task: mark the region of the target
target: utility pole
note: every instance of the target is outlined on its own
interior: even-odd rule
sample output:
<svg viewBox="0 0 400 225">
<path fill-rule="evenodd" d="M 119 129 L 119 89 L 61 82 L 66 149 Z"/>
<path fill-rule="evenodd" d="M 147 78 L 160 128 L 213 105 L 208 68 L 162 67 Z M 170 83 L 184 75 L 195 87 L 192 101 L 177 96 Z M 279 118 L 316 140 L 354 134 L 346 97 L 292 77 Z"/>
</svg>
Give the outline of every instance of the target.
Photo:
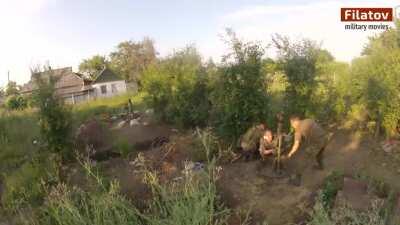
<svg viewBox="0 0 400 225">
<path fill-rule="evenodd" d="M 9 84 L 10 80 L 10 72 L 8 69 L 7 74 L 7 84 Z"/>
</svg>

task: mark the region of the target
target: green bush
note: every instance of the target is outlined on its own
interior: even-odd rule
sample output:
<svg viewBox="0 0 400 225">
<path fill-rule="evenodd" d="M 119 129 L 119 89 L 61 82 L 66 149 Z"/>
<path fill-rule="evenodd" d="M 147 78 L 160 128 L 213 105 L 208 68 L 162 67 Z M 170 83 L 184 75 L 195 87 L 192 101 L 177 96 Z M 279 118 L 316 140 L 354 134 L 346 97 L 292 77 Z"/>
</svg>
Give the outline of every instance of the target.
<svg viewBox="0 0 400 225">
<path fill-rule="evenodd" d="M 208 121 L 210 106 L 208 95 L 209 95 L 208 78 L 205 68 L 202 65 L 201 58 L 197 51 L 194 47 L 189 46 L 162 60 L 157 64 L 151 66 L 144 72 L 142 80 L 143 89 L 147 94 L 146 101 L 150 107 L 152 107 L 160 119 L 164 121 L 176 124 L 182 127 L 204 126 Z"/>
<path fill-rule="evenodd" d="M 229 140 L 234 140 L 244 133 L 246 129 L 258 122 L 266 122 L 268 114 L 268 95 L 267 97 L 265 75 L 263 74 L 261 57 L 263 56 L 264 50 L 261 46 L 255 43 L 244 43 L 239 40 L 232 31 L 227 30 L 231 39 L 230 41 L 232 53 L 227 55 L 216 82 L 213 88 L 212 100 L 213 112 L 213 124 L 216 128 L 217 134 Z"/>
<path fill-rule="evenodd" d="M 6 106 L 8 109 L 15 110 L 22 110 L 28 107 L 28 102 L 23 96 L 19 95 L 13 95 L 9 97 L 8 97 L 6 101 Z"/>
<path fill-rule="evenodd" d="M 56 96 L 55 91 L 55 81 L 51 79 L 49 81 L 41 80 L 39 77 L 36 81 L 38 85 L 38 90 L 34 94 L 35 103 L 39 110 L 38 111 L 40 128 L 40 132 L 47 145 L 47 149 L 53 152 L 61 155 L 62 160 L 64 160 L 71 157 L 72 153 L 71 149 L 72 119 L 70 111 L 61 99 Z"/>
<path fill-rule="evenodd" d="M 320 198 L 323 207 L 328 210 L 332 207 L 336 197 L 337 193 L 341 188 L 343 185 L 343 174 L 338 172 L 334 171 L 325 179 L 321 193 L 321 200 Z"/>
</svg>

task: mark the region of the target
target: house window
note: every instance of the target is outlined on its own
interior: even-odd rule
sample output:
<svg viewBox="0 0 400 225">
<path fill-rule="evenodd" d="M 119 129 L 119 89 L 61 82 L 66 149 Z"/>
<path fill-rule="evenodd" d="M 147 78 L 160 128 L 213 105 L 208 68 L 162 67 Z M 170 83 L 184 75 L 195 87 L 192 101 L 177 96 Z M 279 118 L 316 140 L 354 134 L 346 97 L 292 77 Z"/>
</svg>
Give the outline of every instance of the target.
<svg viewBox="0 0 400 225">
<path fill-rule="evenodd" d="M 102 94 L 106 94 L 107 92 L 107 86 L 105 85 L 103 85 L 99 88 L 101 88 L 101 92 Z"/>
<path fill-rule="evenodd" d="M 116 84 L 111 84 L 112 93 L 117 93 L 117 89 Z"/>
</svg>

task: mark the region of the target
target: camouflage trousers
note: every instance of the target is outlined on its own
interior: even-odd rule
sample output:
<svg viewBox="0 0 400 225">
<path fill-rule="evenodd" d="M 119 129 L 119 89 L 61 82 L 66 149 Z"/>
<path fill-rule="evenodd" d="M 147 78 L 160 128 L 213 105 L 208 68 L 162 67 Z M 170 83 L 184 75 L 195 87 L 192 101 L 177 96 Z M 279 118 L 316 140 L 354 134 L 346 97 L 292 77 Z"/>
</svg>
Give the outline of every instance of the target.
<svg viewBox="0 0 400 225">
<path fill-rule="evenodd" d="M 298 171 L 304 171 L 310 164 L 322 169 L 323 167 L 323 157 L 326 146 L 329 144 L 330 138 L 331 135 L 327 135 L 322 137 L 316 141 L 315 141 L 311 143 L 306 143 L 306 146 L 302 147 L 299 150 L 299 155 L 298 159 L 294 159 L 298 162 L 296 162 L 297 166 L 296 166 Z"/>
</svg>

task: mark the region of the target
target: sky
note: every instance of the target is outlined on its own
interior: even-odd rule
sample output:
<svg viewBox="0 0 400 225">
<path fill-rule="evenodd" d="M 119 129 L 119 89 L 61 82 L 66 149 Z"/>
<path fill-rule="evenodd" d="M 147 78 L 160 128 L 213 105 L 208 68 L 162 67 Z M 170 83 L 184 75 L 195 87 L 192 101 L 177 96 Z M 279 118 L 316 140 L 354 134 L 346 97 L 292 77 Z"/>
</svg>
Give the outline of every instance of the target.
<svg viewBox="0 0 400 225">
<path fill-rule="evenodd" d="M 268 0 L 161 0 L 53 0 L 0 0 L 0 87 L 7 83 L 7 74 L 10 73 L 10 79 L 21 85 L 30 79 L 30 69 L 38 65 L 49 64 L 54 68 L 71 66 L 76 70 L 81 61 L 96 54 L 107 55 L 122 41 L 129 40 L 138 41 L 148 36 L 153 39 L 160 56 L 166 56 L 174 50 L 193 43 L 205 59 L 212 57 L 217 63 L 227 50 L 223 38 L 225 28 L 232 28 L 242 40 L 262 42 L 266 46 L 271 43 L 271 36 L 276 33 L 288 36 L 293 39 L 309 38 L 321 43 L 322 47 L 330 51 L 337 60 L 349 62 L 359 55 L 369 36 L 374 35 L 376 31 L 357 31 L 344 29 L 344 23 L 340 22 L 340 7 L 393 7 L 400 5 L 400 1 L 391 0 L 359 1 L 349 1 L 333 0 L 321 1 L 287 0 L 280 1 Z M 269 48 L 266 56 L 274 56 L 274 48 Z"/>
</svg>

